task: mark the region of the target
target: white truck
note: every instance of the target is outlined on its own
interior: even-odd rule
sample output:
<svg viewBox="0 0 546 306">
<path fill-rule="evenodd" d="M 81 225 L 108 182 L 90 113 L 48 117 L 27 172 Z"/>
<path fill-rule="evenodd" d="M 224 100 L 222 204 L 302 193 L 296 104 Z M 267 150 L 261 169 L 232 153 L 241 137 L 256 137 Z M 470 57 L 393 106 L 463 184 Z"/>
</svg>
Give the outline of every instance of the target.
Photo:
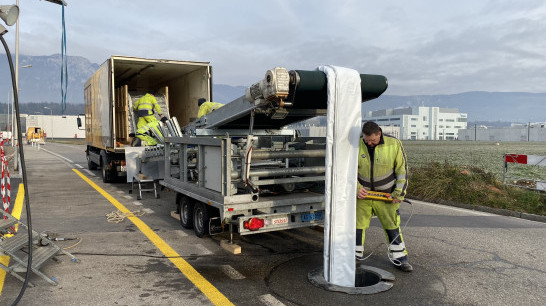
<svg viewBox="0 0 546 306">
<path fill-rule="evenodd" d="M 228 230 L 243 235 L 323 224 L 324 208 L 325 138 L 299 138 L 297 131 L 284 128 L 288 125 L 327 113 L 327 85 L 326 75 L 320 71 L 287 70 L 280 67 L 267 71 L 264 79 L 249 87 L 245 95 L 202 117 L 195 118 L 198 111 L 197 100 L 202 97 L 211 100 L 211 70 L 207 63 L 199 63 L 164 61 L 163 71 L 176 70 L 177 65 L 194 65 L 195 70 L 191 75 L 201 77 L 188 79 L 187 75 L 170 76 L 154 73 L 154 80 L 179 80 L 168 84 L 169 92 L 185 93 L 174 102 L 171 94 L 167 100 L 170 114 L 176 114 L 180 128 L 172 128 L 175 124 L 164 129 L 165 142 L 155 147 L 138 148 L 137 164 L 140 172 L 152 172 L 151 176 L 162 185 L 176 192 L 176 203 L 182 227 L 194 229 L 195 234 L 199 237 Z M 116 143 L 122 143 L 128 152 L 133 149 L 127 149 L 131 142 L 126 137 L 128 132 L 109 141 L 110 150 L 88 145 L 90 168 L 95 164 L 109 169 L 103 177 L 117 165 L 122 166 L 135 156 L 124 159 Z M 135 83 L 124 84 L 139 69 L 131 69 L 130 61 L 125 58 L 118 64 L 119 57 L 113 57 L 108 67 L 122 66 L 121 72 L 109 67 L 112 88 L 135 87 Z M 385 77 L 377 75 L 361 75 L 362 102 L 376 98 L 386 90 L 388 84 Z M 118 104 L 117 98 L 124 95 L 111 95 L 112 101 L 108 116 L 114 122 L 118 112 L 123 120 L 129 120 L 131 116 L 125 115 L 131 102 Z M 159 90 L 165 84 L 143 80 L 139 84 L 149 84 L 153 87 L 139 87 L 139 93 Z M 141 74 L 145 77 L 147 71 L 157 73 L 152 69 L 141 65 Z M 87 127 L 93 124 L 87 116 L 91 103 L 86 110 Z M 125 109 L 116 112 L 116 105 L 123 105 Z M 117 158 L 109 157 L 102 151 L 108 151 Z M 154 63 L 160 60 L 146 60 Z M 139 64 L 145 60 L 139 58 Z"/>
</svg>

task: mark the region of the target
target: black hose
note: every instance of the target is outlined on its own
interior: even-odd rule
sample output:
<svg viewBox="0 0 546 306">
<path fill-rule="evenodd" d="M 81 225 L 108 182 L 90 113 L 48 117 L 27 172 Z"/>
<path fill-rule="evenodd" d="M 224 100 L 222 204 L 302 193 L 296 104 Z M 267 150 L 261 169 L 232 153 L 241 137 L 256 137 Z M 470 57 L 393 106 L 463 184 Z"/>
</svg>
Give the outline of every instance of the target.
<svg viewBox="0 0 546 306">
<path fill-rule="evenodd" d="M 25 280 L 18 296 L 12 305 L 17 305 L 21 299 L 28 285 L 29 281 L 32 263 L 32 227 L 30 206 L 29 193 L 23 147 L 21 146 L 22 134 L 20 120 L 20 115 L 18 101 L 18 94 L 13 63 L 9 49 L 4 39 L 2 34 L 0 34 L 0 39 L 4 47 L 10 67 L 14 99 L 14 108 L 16 112 L 17 134 L 18 140 L 17 144 L 21 161 L 20 163 L 24 188 L 24 198 L 26 206 L 26 211 L 28 235 L 28 259 Z"/>
</svg>

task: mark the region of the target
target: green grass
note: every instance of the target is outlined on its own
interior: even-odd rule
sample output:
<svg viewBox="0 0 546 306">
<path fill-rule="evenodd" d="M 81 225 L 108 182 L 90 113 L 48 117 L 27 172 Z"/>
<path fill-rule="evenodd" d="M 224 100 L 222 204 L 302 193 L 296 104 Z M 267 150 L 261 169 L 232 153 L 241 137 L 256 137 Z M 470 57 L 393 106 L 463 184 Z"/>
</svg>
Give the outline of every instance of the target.
<svg viewBox="0 0 546 306">
<path fill-rule="evenodd" d="M 508 209 L 521 212 L 546 215 L 546 197 L 544 193 L 529 190 L 522 188 L 505 186 L 502 184 L 504 163 L 503 158 L 503 153 L 513 153 L 546 156 L 546 143 L 510 143 L 442 141 L 405 141 L 404 145 L 410 170 L 409 175 L 408 195 L 430 201 L 437 201 L 444 200 L 468 204 Z M 508 164 L 508 176 L 537 180 L 546 181 L 546 167 Z"/>
</svg>

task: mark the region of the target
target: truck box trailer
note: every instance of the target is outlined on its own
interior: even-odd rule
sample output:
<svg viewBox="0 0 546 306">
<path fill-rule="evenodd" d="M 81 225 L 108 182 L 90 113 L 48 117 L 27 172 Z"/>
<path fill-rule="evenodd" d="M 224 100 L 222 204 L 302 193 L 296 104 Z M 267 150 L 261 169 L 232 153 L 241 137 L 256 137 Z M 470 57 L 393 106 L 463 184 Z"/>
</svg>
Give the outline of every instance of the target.
<svg viewBox="0 0 546 306">
<path fill-rule="evenodd" d="M 126 176 L 125 148 L 130 147 L 133 140 L 132 134 L 136 132 L 135 119 L 132 112 L 132 104 L 140 97 L 147 93 L 153 94 L 161 105 L 163 112 L 177 118 L 179 123 L 183 125 L 187 124 L 194 120 L 198 110 L 197 99 L 202 98 L 210 100 L 212 96 L 211 82 L 212 78 L 211 68 L 208 62 L 196 62 L 159 59 L 150 59 L 120 56 L 113 56 L 104 62 L 84 86 L 85 110 L 85 123 L 87 148 L 86 152 L 89 169 L 96 169 L 100 166 L 103 182 L 109 182 L 119 177 Z"/>
</svg>

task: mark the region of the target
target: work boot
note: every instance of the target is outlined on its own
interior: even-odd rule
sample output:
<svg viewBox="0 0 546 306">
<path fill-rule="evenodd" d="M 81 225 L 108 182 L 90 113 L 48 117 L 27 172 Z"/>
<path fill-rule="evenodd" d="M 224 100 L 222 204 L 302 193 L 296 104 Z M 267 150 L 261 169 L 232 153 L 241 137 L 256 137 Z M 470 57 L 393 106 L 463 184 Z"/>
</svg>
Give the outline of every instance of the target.
<svg viewBox="0 0 546 306">
<path fill-rule="evenodd" d="M 400 264 L 398 265 L 394 265 L 400 270 L 406 272 L 412 272 L 413 270 L 413 268 L 411 264 L 410 264 L 407 255 L 399 260 Z"/>
</svg>

